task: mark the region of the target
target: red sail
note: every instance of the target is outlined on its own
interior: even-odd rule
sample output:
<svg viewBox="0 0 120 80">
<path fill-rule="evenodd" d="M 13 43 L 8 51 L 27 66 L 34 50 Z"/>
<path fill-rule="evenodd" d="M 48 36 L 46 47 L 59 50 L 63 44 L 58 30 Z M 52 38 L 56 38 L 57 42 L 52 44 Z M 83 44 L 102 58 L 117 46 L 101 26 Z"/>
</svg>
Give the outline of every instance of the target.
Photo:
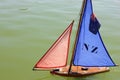
<svg viewBox="0 0 120 80">
<path fill-rule="evenodd" d="M 69 49 L 70 39 L 71 32 L 74 21 L 68 26 L 68 27 L 56 41 L 50 48 L 46 53 L 38 62 L 35 66 L 34 69 L 37 68 L 35 69 L 44 68 L 56 68 L 66 66 L 67 62 Z"/>
</svg>

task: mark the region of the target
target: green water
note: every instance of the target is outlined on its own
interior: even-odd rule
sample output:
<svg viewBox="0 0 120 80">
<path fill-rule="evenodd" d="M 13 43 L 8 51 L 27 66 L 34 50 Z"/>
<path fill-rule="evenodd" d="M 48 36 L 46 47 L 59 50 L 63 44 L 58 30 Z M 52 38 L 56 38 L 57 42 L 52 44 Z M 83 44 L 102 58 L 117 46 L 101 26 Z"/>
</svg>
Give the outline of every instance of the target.
<svg viewBox="0 0 120 80">
<path fill-rule="evenodd" d="M 32 71 L 32 69 L 34 65 L 46 51 L 50 46 L 53 43 L 72 20 L 75 19 L 75 23 L 73 31 L 73 35 L 74 34 L 76 29 L 79 16 L 79 12 L 81 7 L 81 4 L 82 0 L 0 0 L 0 80 L 119 80 L 120 68 L 120 67 L 113 68 L 112 67 L 110 72 L 100 74 L 92 76 L 81 78 L 69 78 L 52 75 L 47 71 Z M 120 8 L 119 3 L 120 5 L 120 0 L 93 0 L 93 3 L 94 11 L 102 26 L 100 30 L 104 42 L 110 54 L 114 61 L 118 64 L 120 64 L 120 46 L 119 48 L 120 42 L 120 31 L 119 33 L 120 27 Z M 74 35 L 73 36 L 72 40 L 74 37 Z"/>
</svg>

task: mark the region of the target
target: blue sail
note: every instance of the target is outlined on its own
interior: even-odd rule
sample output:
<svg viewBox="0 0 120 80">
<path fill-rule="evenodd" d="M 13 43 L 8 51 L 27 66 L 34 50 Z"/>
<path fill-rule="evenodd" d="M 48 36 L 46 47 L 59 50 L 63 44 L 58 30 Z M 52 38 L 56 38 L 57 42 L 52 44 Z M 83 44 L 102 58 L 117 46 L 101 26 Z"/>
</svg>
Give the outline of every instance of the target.
<svg viewBox="0 0 120 80">
<path fill-rule="evenodd" d="M 78 35 L 75 48 L 74 55 L 73 63 L 74 65 L 83 66 L 102 66 L 100 67 L 107 66 L 115 66 L 115 64 L 108 53 L 108 51 L 106 49 L 102 40 L 99 32 L 100 24 L 99 22 L 93 13 L 92 5 L 92 1 L 90 0 L 86 0 L 85 3 L 83 12 L 82 19 L 80 23 Z"/>
</svg>

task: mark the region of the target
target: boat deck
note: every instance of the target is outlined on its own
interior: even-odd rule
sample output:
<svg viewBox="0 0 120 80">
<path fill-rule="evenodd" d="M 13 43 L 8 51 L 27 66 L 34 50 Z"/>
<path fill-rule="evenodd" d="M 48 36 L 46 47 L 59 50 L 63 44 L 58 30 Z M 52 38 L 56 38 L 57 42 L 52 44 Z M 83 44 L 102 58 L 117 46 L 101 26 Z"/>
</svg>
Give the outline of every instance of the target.
<svg viewBox="0 0 120 80">
<path fill-rule="evenodd" d="M 88 76 L 94 74 L 105 72 L 109 71 L 109 67 L 88 67 L 88 68 L 80 66 L 72 66 L 70 74 L 69 72 L 68 74 L 69 66 L 67 66 L 65 67 L 53 70 L 50 72 L 53 74 L 64 76 L 78 77 L 84 76 Z"/>
</svg>

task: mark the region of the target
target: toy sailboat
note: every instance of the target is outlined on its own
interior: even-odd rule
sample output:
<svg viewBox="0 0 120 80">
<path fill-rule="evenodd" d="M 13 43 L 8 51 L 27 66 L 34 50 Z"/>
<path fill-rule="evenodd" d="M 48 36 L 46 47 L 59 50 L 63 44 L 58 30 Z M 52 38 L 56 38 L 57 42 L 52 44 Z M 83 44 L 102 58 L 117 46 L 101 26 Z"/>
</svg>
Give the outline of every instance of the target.
<svg viewBox="0 0 120 80">
<path fill-rule="evenodd" d="M 79 23 L 76 35 L 75 44 L 74 43 L 73 53 L 71 58 L 70 65 L 67 65 L 68 59 L 70 42 L 70 38 L 74 21 L 70 24 L 67 28 L 55 42 L 45 54 L 36 64 L 33 69 L 34 70 L 51 70 L 49 71 L 53 74 L 64 76 L 76 77 L 85 76 L 98 73 L 109 71 L 109 67 L 116 66 L 116 65 L 113 61 L 108 52 L 104 44 L 100 35 L 99 30 L 100 26 L 101 26 L 99 22 L 95 16 L 93 12 L 92 4 L 92 0 L 83 0 L 83 2 L 80 17 Z"/>
</svg>

